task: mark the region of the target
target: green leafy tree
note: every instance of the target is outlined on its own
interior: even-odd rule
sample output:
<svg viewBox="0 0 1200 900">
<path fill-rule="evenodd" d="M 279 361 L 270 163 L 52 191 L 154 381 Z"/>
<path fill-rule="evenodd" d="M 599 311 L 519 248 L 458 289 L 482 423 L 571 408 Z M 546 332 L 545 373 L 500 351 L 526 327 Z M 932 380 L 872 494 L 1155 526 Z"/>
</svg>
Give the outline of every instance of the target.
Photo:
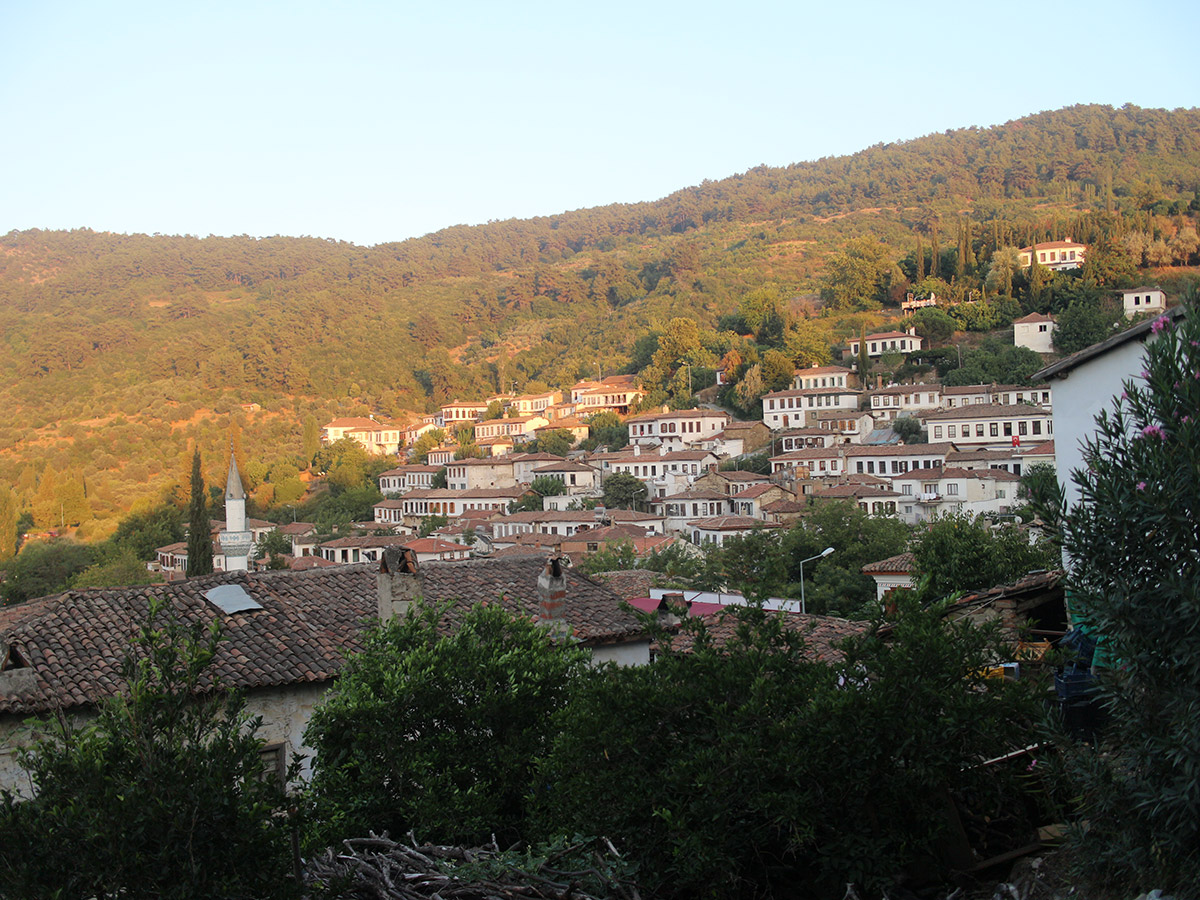
<svg viewBox="0 0 1200 900">
<path fill-rule="evenodd" d="M 1200 765 L 1200 632 L 1194 627 L 1200 583 L 1196 562 L 1200 545 L 1194 514 L 1200 503 L 1200 321 L 1193 308 L 1175 328 L 1159 320 L 1156 339 L 1147 343 L 1144 378 L 1126 381 L 1123 395 L 1097 417 L 1095 433 L 1084 441 L 1084 466 L 1072 474 L 1080 496 L 1065 518 L 1064 545 L 1070 562 L 1069 587 L 1073 611 L 1099 636 L 1111 668 L 1103 669 L 1099 688 L 1111 722 L 1095 746 L 1072 748 L 1073 773 L 1087 827 L 1074 834 L 1081 868 L 1088 882 L 1131 894 L 1150 884 L 1183 897 L 1200 894 Z"/>
<path fill-rule="evenodd" d="M 1003 526 L 994 531 L 983 517 L 973 518 L 964 514 L 940 516 L 915 538 L 913 547 L 915 574 L 921 582 L 921 594 L 932 599 L 939 599 L 959 591 L 978 590 L 1011 583 L 1032 571 L 1057 567 L 1060 563 L 1056 550 L 1047 542 L 1031 543 L 1027 534 L 1016 526 Z"/>
<path fill-rule="evenodd" d="M 208 507 L 202 470 L 200 453 L 197 448 L 193 454 L 190 490 L 187 545 L 188 556 L 186 573 L 188 577 L 210 574 L 213 570 L 213 552 Z"/>
<path fill-rule="evenodd" d="M 1104 340 L 1114 334 L 1114 327 L 1122 321 L 1123 314 L 1117 309 L 1115 304 L 1091 303 L 1079 301 L 1072 303 L 1058 315 L 1052 340 L 1056 353 L 1071 354 Z"/>
<path fill-rule="evenodd" d="M 543 431 L 536 440 L 537 451 L 557 456 L 564 457 L 574 444 L 574 436 L 570 430 L 561 428 Z"/>
<path fill-rule="evenodd" d="M 312 837 L 316 845 L 373 830 L 402 834 L 414 828 L 431 841 L 477 843 L 496 838 L 506 846 L 524 835 L 529 799 L 542 784 L 534 775 L 535 762 L 546 753 L 553 731 L 546 726 L 550 714 L 565 702 L 572 684 L 588 666 L 589 654 L 571 642 L 556 643 L 548 632 L 527 619 L 515 617 L 496 605 L 469 609 L 449 634 L 438 624 L 443 611 L 431 605 L 388 623 L 366 637 L 363 651 L 349 659 L 330 697 L 315 711 L 304 741 L 316 751 L 311 791 L 321 832 Z"/>
<path fill-rule="evenodd" d="M 905 444 L 925 443 L 926 439 L 925 432 L 917 418 L 909 415 L 899 417 L 893 421 L 892 428 L 901 438 Z"/>
<path fill-rule="evenodd" d="M 435 513 L 422 518 L 418 527 L 418 537 L 424 538 L 447 525 L 449 521 L 447 516 Z"/>
<path fill-rule="evenodd" d="M 0 564 L 10 559 L 16 554 L 17 542 L 18 505 L 16 496 L 7 485 L 0 485 Z"/>
<path fill-rule="evenodd" d="M 589 575 L 604 572 L 627 570 L 638 566 L 638 557 L 633 542 L 626 540 L 606 542 L 596 551 L 585 557 L 576 564 L 575 568 Z"/>
<path fill-rule="evenodd" d="M 255 546 L 254 555 L 255 559 L 268 561 L 268 568 L 286 568 L 287 564 L 283 557 L 291 554 L 293 549 L 289 537 L 277 529 L 273 529 L 264 534 Z"/>
<path fill-rule="evenodd" d="M 434 428 L 416 439 L 411 450 L 411 456 L 414 461 L 421 464 L 426 464 L 429 452 L 442 444 L 446 436 L 442 429 Z"/>
<path fill-rule="evenodd" d="M 828 261 L 820 295 L 830 309 L 850 311 L 876 309 L 887 299 L 890 287 L 901 280 L 902 276 L 887 247 L 873 238 L 864 237 L 851 240 L 842 252 L 836 254 Z"/>
<path fill-rule="evenodd" d="M 448 471 L 446 466 L 442 466 L 433 475 L 431 482 L 431 489 L 443 489 L 447 488 L 448 482 Z"/>
<path fill-rule="evenodd" d="M 133 512 L 121 521 L 110 541 L 121 550 L 129 549 L 140 561 L 154 560 L 156 548 L 183 541 L 185 536 L 183 509 L 174 502 L 168 501 Z"/>
<path fill-rule="evenodd" d="M 628 443 L 628 428 L 616 413 L 607 411 L 590 415 L 585 421 L 589 429 L 589 436 L 581 445 L 582 449 L 591 450 L 603 446 L 615 451 Z"/>
<path fill-rule="evenodd" d="M 32 507 L 34 523 L 41 529 L 52 528 L 59 525 L 61 520 L 59 503 L 57 493 L 57 475 L 53 467 L 48 462 L 39 481 L 37 492 L 34 498 Z"/>
<path fill-rule="evenodd" d="M 993 253 L 985 281 L 986 288 L 994 294 L 1001 294 L 1010 298 L 1013 294 L 1014 283 L 1021 270 L 1019 248 L 1010 246 L 998 247 Z"/>
<path fill-rule="evenodd" d="M 955 319 L 943 311 L 933 307 L 927 307 L 916 310 L 911 317 L 917 334 L 927 339 L 929 347 L 949 340 L 953 335 L 957 326 Z"/>
<path fill-rule="evenodd" d="M 146 565 L 130 548 L 125 548 L 112 555 L 91 565 L 71 579 L 71 586 L 76 589 L 91 588 L 105 588 L 162 583 L 164 579 L 162 573 L 149 571 Z"/>
<path fill-rule="evenodd" d="M 6 577 L 0 587 L 0 594 L 8 605 L 48 595 L 66 589 L 74 578 L 97 560 L 98 551 L 94 546 L 78 543 L 69 539 L 27 542 L 19 554 L 4 563 Z"/>
<path fill-rule="evenodd" d="M 1065 497 L 1063 488 L 1058 479 L 1055 466 L 1045 463 L 1039 463 L 1027 468 L 1021 476 L 1019 494 L 1026 502 L 1026 507 L 1031 516 L 1041 521 L 1043 530 L 1049 540 L 1057 546 L 1061 541 L 1060 529 L 1065 510 Z"/>
<path fill-rule="evenodd" d="M 700 621 L 684 620 L 691 653 L 677 652 L 669 641 L 652 666 L 597 669 L 587 674 L 553 722 L 554 743 L 540 772 L 536 812 L 542 834 L 605 834 L 621 847 L 636 848 L 640 879 L 657 896 L 840 896 L 848 881 L 876 894 L 893 882 L 898 872 L 919 862 L 937 869 L 935 850 L 944 835 L 946 790 L 971 790 L 993 799 L 1004 789 L 995 769 L 977 767 L 977 759 L 1016 745 L 1030 734 L 1031 707 L 1021 685 L 1000 683 L 983 691 L 983 670 L 997 652 L 993 637 L 961 622 L 945 627 L 939 612 L 907 603 L 889 641 L 872 630 L 847 649 L 844 661 L 831 665 L 813 660 L 805 651 L 803 630 L 787 628 L 784 618 L 752 607 L 728 612 L 724 643 Z"/>
<path fill-rule="evenodd" d="M 321 447 L 320 430 L 316 417 L 310 414 L 306 417 L 303 425 L 302 442 L 302 451 L 306 466 L 311 465 Z"/>
<path fill-rule="evenodd" d="M 644 483 L 633 475 L 626 473 L 615 473 L 607 476 L 603 483 L 603 505 L 608 508 L 635 509 L 640 502 L 644 501 L 647 495 L 647 489 Z"/>
<path fill-rule="evenodd" d="M 123 667 L 128 692 L 103 703 L 95 719 L 81 725 L 66 716 L 44 724 L 45 734 L 17 756 L 37 787 L 33 799 L 21 800 L 6 791 L 0 798 L 0 846 L 5 847 L 0 870 L 0 896 L 31 898 L 69 897 L 276 898 L 298 895 L 290 874 L 289 838 L 282 815 L 288 802 L 279 779 L 264 777 L 258 721 L 250 718 L 240 697 L 212 687 L 208 672 L 221 638 L 217 628 L 186 627 L 167 614 L 164 602 L 153 600 Z"/>
</svg>

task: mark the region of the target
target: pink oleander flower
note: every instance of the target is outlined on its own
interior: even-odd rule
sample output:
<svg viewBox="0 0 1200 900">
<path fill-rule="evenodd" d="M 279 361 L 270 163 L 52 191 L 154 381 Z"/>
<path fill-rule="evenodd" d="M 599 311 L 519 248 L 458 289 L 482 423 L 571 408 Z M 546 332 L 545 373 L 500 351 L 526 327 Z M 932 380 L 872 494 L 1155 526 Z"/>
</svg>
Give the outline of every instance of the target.
<svg viewBox="0 0 1200 900">
<path fill-rule="evenodd" d="M 1145 491 L 1147 484 L 1144 480 L 1137 483 L 1136 488 L 1139 491 Z"/>
<path fill-rule="evenodd" d="M 1140 377 L 1145 380 L 1149 379 L 1150 375 L 1149 370 L 1143 369 L 1140 374 Z"/>
<path fill-rule="evenodd" d="M 1121 399 L 1124 400 L 1128 400 L 1129 396 L 1127 391 L 1123 391 L 1121 395 Z"/>
<path fill-rule="evenodd" d="M 1157 437 L 1162 440 L 1166 440 L 1166 434 L 1162 427 L 1158 425 L 1148 425 L 1142 429 L 1141 434 L 1142 437 Z"/>
<path fill-rule="evenodd" d="M 1171 323 L 1167 316 L 1161 316 L 1152 323 L 1151 330 L 1153 334 L 1158 334 L 1169 328 Z"/>
</svg>

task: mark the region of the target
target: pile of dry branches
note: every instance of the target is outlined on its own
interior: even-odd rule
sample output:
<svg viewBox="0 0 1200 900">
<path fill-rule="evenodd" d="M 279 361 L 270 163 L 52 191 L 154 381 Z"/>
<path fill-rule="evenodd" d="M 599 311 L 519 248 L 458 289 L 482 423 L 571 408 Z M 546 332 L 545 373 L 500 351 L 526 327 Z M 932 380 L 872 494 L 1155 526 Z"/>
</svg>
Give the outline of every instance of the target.
<svg viewBox="0 0 1200 900">
<path fill-rule="evenodd" d="M 393 841 L 387 835 L 345 840 L 341 852 L 329 850 L 306 866 L 306 885 L 319 897 L 321 889 L 330 889 L 336 896 L 366 900 L 535 900 L 641 900 L 635 885 L 611 875 L 611 866 L 621 858 L 608 840 L 580 842 L 542 857 L 503 851 L 494 843 L 481 847 L 471 848 L 418 844 L 410 831 L 407 844 Z M 580 860 L 590 860 L 595 864 L 580 869 Z"/>
</svg>

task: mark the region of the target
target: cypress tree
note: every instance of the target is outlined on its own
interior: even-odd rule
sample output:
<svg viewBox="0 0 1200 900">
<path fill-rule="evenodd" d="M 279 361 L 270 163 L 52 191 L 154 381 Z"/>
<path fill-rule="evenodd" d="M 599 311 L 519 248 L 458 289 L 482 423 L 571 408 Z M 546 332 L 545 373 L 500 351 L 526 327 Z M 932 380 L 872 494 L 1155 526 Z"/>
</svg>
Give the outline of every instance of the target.
<svg viewBox="0 0 1200 900">
<path fill-rule="evenodd" d="M 197 448 L 193 456 L 191 480 L 191 495 L 189 507 L 189 528 L 187 544 L 188 553 L 186 575 L 190 577 L 213 573 L 213 556 L 205 486 L 201 468 L 201 457 Z"/>
</svg>

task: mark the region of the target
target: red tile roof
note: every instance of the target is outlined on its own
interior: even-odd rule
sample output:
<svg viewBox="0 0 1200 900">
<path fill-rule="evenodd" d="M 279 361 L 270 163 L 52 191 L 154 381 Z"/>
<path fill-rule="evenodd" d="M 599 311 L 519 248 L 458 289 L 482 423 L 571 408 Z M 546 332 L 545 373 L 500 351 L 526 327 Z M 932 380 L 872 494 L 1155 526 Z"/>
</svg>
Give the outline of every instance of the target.
<svg viewBox="0 0 1200 900">
<path fill-rule="evenodd" d="M 243 690 L 330 681 L 340 670 L 346 652 L 360 649 L 363 630 L 373 622 L 377 613 L 375 565 L 354 565 L 296 571 L 222 573 L 179 582 L 135 588 L 72 591 L 0 609 L 0 642 L 15 646 L 33 676 L 15 683 L 0 682 L 0 713 L 23 715 L 88 706 L 123 689 L 121 666 L 139 622 L 145 618 L 150 596 L 162 597 L 181 621 L 206 627 L 219 620 L 225 632 L 210 673 L 225 687 Z M 538 609 L 537 580 L 545 562 L 543 555 L 510 558 L 427 563 L 420 568 L 425 601 L 452 600 L 445 621 L 448 628 L 476 603 L 499 603 L 515 614 L 535 617 Z M 575 636 L 585 642 L 601 643 L 637 638 L 643 631 L 633 615 L 620 609 L 619 597 L 602 585 L 568 568 L 566 616 Z M 240 585 L 263 609 L 227 615 L 205 599 L 203 592 L 219 585 Z"/>
</svg>

